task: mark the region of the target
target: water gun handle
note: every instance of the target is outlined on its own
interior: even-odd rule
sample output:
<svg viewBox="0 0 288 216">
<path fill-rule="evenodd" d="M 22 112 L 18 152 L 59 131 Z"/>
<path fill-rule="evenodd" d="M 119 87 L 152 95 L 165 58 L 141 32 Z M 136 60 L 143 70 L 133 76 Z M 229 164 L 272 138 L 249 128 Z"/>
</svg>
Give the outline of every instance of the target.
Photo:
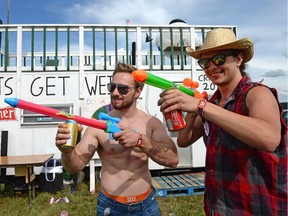
<svg viewBox="0 0 288 216">
<path fill-rule="evenodd" d="M 120 122 L 120 118 L 114 117 L 112 117 L 105 113 L 101 112 L 100 112 L 98 116 L 99 121 L 100 120 L 104 120 L 108 122 L 106 122 L 107 126 L 107 129 L 104 131 L 108 133 L 109 131 L 109 137 L 111 140 L 115 140 L 114 139 L 112 135 L 116 132 L 120 132 L 121 131 L 117 125 L 116 124 Z"/>
</svg>

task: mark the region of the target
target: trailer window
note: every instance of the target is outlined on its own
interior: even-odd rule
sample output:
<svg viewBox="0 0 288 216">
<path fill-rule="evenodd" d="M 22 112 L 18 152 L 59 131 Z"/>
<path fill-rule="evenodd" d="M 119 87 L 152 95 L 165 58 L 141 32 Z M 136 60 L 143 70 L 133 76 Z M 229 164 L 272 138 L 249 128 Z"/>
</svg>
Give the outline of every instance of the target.
<svg viewBox="0 0 288 216">
<path fill-rule="evenodd" d="M 59 119 L 52 117 L 40 114 L 25 110 L 21 110 L 21 124 L 22 126 L 29 125 L 55 125 L 61 122 L 64 122 L 64 120 Z M 66 113 L 71 114 L 73 113 L 73 104 L 65 104 L 61 105 L 43 105 L 57 110 L 59 110 Z"/>
</svg>

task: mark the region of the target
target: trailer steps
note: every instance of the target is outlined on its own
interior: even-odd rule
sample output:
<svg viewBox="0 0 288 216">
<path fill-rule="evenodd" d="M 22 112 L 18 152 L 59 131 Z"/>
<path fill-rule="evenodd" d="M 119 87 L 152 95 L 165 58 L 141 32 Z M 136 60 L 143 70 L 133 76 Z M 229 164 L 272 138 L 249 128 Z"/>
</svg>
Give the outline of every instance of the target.
<svg viewBox="0 0 288 216">
<path fill-rule="evenodd" d="M 175 175 L 171 175 L 156 177 L 152 177 L 152 184 L 153 186 L 156 190 L 156 196 L 158 197 L 179 196 L 186 196 L 203 194 L 205 189 L 204 185 L 204 181 L 205 173 L 203 172 L 198 172 L 196 173 L 188 173 Z"/>
</svg>

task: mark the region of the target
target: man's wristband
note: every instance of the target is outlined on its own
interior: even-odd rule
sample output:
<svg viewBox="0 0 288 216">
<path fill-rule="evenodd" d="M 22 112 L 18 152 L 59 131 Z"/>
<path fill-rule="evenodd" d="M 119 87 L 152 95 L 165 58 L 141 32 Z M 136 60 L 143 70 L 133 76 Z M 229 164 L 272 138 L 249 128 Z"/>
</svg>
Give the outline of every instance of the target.
<svg viewBox="0 0 288 216">
<path fill-rule="evenodd" d="M 202 118 L 204 118 L 204 110 L 203 112 L 205 105 L 206 107 L 207 100 L 203 99 L 200 99 L 198 104 L 197 107 L 197 114 Z"/>
<path fill-rule="evenodd" d="M 139 133 L 139 137 L 136 145 L 134 146 L 136 147 L 140 147 L 142 144 L 142 135 L 143 134 Z"/>
</svg>

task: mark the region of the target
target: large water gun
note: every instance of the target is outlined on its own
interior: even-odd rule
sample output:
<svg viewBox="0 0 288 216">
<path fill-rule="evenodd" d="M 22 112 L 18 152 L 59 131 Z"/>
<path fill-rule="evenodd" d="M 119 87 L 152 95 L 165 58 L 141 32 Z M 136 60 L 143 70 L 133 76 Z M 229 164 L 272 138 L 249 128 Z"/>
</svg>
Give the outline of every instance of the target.
<svg viewBox="0 0 288 216">
<path fill-rule="evenodd" d="M 143 82 L 146 84 L 165 90 L 176 88 L 185 93 L 189 95 L 200 99 L 201 98 L 208 98 L 208 96 L 207 92 L 200 93 L 200 92 L 195 89 L 200 85 L 196 82 L 193 82 L 192 80 L 188 78 L 184 79 L 183 84 L 188 87 L 190 87 L 191 88 L 187 88 L 182 85 L 174 83 L 151 73 L 149 73 L 143 70 L 136 70 L 132 72 L 132 75 L 137 82 Z"/>
<path fill-rule="evenodd" d="M 121 130 L 118 126 L 110 121 L 104 122 L 98 121 L 94 119 L 90 119 L 76 115 L 63 112 L 59 110 L 55 109 L 45 106 L 40 105 L 26 101 L 16 98 L 5 98 L 4 101 L 11 106 L 19 108 L 33 112 L 42 114 L 59 119 L 66 120 L 73 120 L 81 124 L 95 128 L 103 130 L 107 133 L 111 133 L 112 134 L 116 132 L 120 132 Z"/>
</svg>

